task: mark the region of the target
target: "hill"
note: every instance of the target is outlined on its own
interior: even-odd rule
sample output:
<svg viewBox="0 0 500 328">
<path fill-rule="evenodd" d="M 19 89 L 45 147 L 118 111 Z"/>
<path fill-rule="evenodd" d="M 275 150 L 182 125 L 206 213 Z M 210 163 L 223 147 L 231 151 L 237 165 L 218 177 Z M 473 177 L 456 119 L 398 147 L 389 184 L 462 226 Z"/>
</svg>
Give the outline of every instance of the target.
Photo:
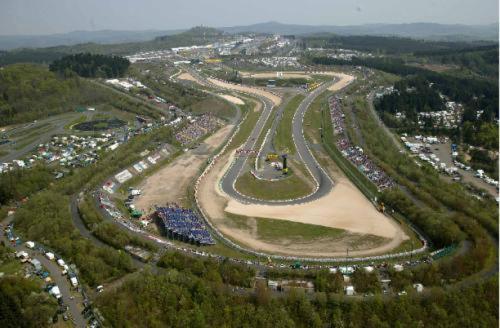
<svg viewBox="0 0 500 328">
<path fill-rule="evenodd" d="M 184 30 L 157 30 L 129 31 L 102 30 L 98 31 L 76 31 L 65 33 L 42 35 L 0 35 L 0 50 L 9 50 L 19 48 L 35 48 L 50 47 L 66 45 L 73 45 L 85 43 L 111 44 L 148 41 L 160 36 L 180 33 Z"/>
<path fill-rule="evenodd" d="M 195 27 L 186 31 L 172 35 L 169 34 L 160 36 L 152 40 L 140 42 L 132 42 L 112 44 L 85 43 L 74 45 L 68 45 L 51 47 L 35 49 L 29 48 L 14 49 L 9 51 L 0 51 L 0 66 L 10 65 L 16 63 L 24 63 L 29 62 L 34 63 L 47 64 L 61 58 L 66 55 L 82 53 L 87 53 L 109 55 L 123 55 L 141 51 L 150 51 L 175 47 L 195 45 L 205 45 L 217 41 L 224 33 L 213 28 L 201 27 Z"/>
<path fill-rule="evenodd" d="M 76 106 L 89 105 L 102 102 L 108 97 L 105 91 L 101 88 L 95 86 L 86 81 L 75 76 L 71 77 L 63 78 L 41 66 L 28 64 L 17 64 L 0 69 L 0 126 L 16 123 L 24 122 L 74 110 Z"/>
<path fill-rule="evenodd" d="M 498 24 L 480 25 L 451 25 L 431 23 L 388 24 L 373 24 L 344 26 L 326 25 L 309 25 L 287 24 L 276 22 L 267 22 L 252 25 L 227 27 L 220 28 L 220 30 L 229 33 L 238 33 L 249 32 L 258 33 L 306 35 L 320 33 L 333 33 L 341 35 L 364 35 L 387 36 L 396 36 L 432 40 L 455 41 L 470 41 L 479 40 L 498 41 Z"/>
</svg>

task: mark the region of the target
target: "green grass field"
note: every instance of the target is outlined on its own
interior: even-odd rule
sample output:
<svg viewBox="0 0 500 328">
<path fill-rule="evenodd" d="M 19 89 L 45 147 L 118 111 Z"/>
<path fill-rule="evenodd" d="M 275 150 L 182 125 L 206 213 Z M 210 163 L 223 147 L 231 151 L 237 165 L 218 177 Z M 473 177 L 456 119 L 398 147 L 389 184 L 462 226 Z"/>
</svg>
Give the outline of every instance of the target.
<svg viewBox="0 0 500 328">
<path fill-rule="evenodd" d="M 235 149 L 240 146 L 246 141 L 257 121 L 262 111 L 254 112 L 255 101 L 249 98 L 245 98 L 245 105 L 241 106 L 243 112 L 243 116 L 248 115 L 242 123 L 241 122 L 240 129 L 234 137 L 231 143 L 227 149 L 229 151 Z"/>
<path fill-rule="evenodd" d="M 269 200 L 284 200 L 306 196 L 313 191 L 312 187 L 308 185 L 296 175 L 292 175 L 289 177 L 282 180 L 270 182 L 270 181 L 259 180 L 253 177 L 250 172 L 246 172 L 239 177 L 236 182 L 235 187 L 239 192 L 252 197 Z"/>
<path fill-rule="evenodd" d="M 234 116 L 236 111 L 232 105 L 225 101 L 214 96 L 212 96 L 200 101 L 193 104 L 189 107 L 189 110 L 196 114 L 211 113 L 219 117 L 223 118 L 228 119 Z"/>
<path fill-rule="evenodd" d="M 87 116 L 83 115 L 82 115 L 78 117 L 72 120 L 72 121 L 65 125 L 64 129 L 69 130 L 70 128 L 71 130 L 74 125 L 85 122 L 87 120 Z"/>
<path fill-rule="evenodd" d="M 278 153 L 285 153 L 294 154 L 296 150 L 293 140 L 292 133 L 292 123 L 293 117 L 299 105 L 305 97 L 304 95 L 296 95 L 287 103 L 284 109 L 282 117 L 277 128 L 276 133 L 274 140 L 274 144 Z"/>
<path fill-rule="evenodd" d="M 257 218 L 257 232 L 260 239 L 268 241 L 275 241 L 281 239 L 304 242 L 302 241 L 311 241 L 316 239 L 335 238 L 341 237 L 345 234 L 345 230 L 332 228 L 318 225 L 307 224 L 283 220 L 261 218 Z"/>
</svg>

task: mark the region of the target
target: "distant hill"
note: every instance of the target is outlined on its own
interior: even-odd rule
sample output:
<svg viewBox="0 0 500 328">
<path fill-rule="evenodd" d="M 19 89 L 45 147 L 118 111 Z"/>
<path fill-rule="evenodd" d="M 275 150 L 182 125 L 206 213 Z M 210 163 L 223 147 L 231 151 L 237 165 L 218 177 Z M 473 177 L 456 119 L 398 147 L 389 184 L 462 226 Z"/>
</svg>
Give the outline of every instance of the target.
<svg viewBox="0 0 500 328">
<path fill-rule="evenodd" d="M 498 24 L 480 25 L 461 25 L 457 24 L 451 25 L 431 23 L 388 24 L 374 24 L 345 26 L 325 25 L 319 25 L 315 26 L 309 25 L 285 24 L 277 22 L 267 22 L 258 24 L 243 26 L 223 27 L 219 29 L 228 33 L 242 33 L 247 32 L 260 33 L 305 35 L 309 34 L 324 33 L 333 33 L 341 35 L 362 35 L 395 36 L 433 40 L 452 41 L 468 41 L 479 40 L 498 41 Z"/>
<path fill-rule="evenodd" d="M 16 64 L 0 69 L 0 126 L 16 123 L 25 122 L 65 112 L 73 111 L 77 106 L 94 105 L 110 100 L 109 92 L 104 88 L 97 86 L 75 76 L 64 78 L 48 70 L 43 66 L 28 64 Z"/>
<path fill-rule="evenodd" d="M 175 47 L 195 45 L 202 45 L 212 43 L 220 39 L 224 32 L 217 29 L 199 26 L 174 34 L 163 34 L 153 39 L 146 41 L 131 42 L 107 44 L 102 44 L 91 42 L 72 45 L 65 45 L 41 48 L 18 48 L 7 51 L 0 49 L 0 67 L 16 63 L 32 63 L 49 64 L 55 60 L 59 59 L 65 55 L 83 53 L 122 55 L 128 54 L 140 51 L 150 51 Z"/>
<path fill-rule="evenodd" d="M 216 28 L 198 27 L 188 30 L 179 29 L 175 30 L 118 31 L 112 30 L 88 31 L 77 31 L 59 34 L 41 35 L 0 35 L 0 50 L 8 50 L 22 48 L 41 48 L 63 46 L 70 46 L 80 44 L 95 44 L 99 45 L 106 44 L 112 45 L 117 44 L 142 42 L 155 40 L 162 41 L 169 39 L 169 36 L 184 34 L 184 37 L 195 39 L 195 35 L 204 37 L 208 39 L 220 36 L 221 32 L 234 34 L 249 32 L 254 33 L 287 34 L 304 35 L 322 33 L 333 33 L 341 35 L 361 35 L 394 36 L 443 41 L 473 41 L 477 40 L 498 41 L 498 24 L 480 25 L 452 25 L 429 23 L 392 24 L 377 24 L 342 26 L 328 25 L 311 25 L 285 24 L 277 22 L 268 22 L 251 25 Z"/>
<path fill-rule="evenodd" d="M 155 30 L 133 31 L 124 31 L 102 30 L 100 31 L 76 31 L 62 34 L 40 35 L 0 35 L 0 50 L 8 50 L 18 48 L 34 48 L 49 47 L 67 45 L 73 45 L 85 43 L 111 44 L 146 41 L 151 40 L 159 36 L 171 35 L 182 32 L 184 30 Z"/>
</svg>

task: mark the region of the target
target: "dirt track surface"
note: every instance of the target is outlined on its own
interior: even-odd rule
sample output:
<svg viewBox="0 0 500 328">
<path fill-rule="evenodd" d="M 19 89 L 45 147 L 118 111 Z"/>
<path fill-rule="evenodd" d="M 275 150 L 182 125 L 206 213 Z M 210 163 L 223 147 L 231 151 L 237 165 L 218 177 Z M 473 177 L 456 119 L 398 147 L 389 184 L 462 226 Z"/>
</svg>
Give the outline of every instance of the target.
<svg viewBox="0 0 500 328">
<path fill-rule="evenodd" d="M 191 150 L 180 156 L 168 165 L 162 168 L 144 180 L 138 187 L 142 192 L 140 196 L 136 198 L 134 205 L 144 213 L 151 213 L 154 209 L 154 205 L 161 205 L 170 202 L 182 203 L 186 196 L 186 191 L 189 184 L 191 184 L 202 166 L 208 158 L 210 153 L 214 151 L 228 136 L 234 125 L 226 125 L 204 141 L 197 149 Z"/>
<path fill-rule="evenodd" d="M 328 90 L 333 91 L 337 91 L 342 89 L 352 82 L 354 80 L 354 76 L 345 74 L 343 73 L 331 72 L 327 72 L 331 74 L 325 74 L 327 75 L 331 75 L 336 77 L 339 78 L 339 81 L 330 87 L 329 86 Z"/>
<path fill-rule="evenodd" d="M 244 105 L 244 101 L 239 98 L 231 95 L 220 94 L 221 97 L 228 101 L 237 105 Z"/>
<path fill-rule="evenodd" d="M 234 84 L 211 78 L 207 79 L 215 85 L 219 87 L 245 93 L 254 94 L 267 98 L 272 102 L 274 106 L 278 106 L 281 102 L 282 98 L 270 92 L 263 89 Z"/>
<path fill-rule="evenodd" d="M 194 82 L 198 82 L 198 80 L 189 73 L 185 72 L 175 77 L 178 79 L 190 81 Z"/>
</svg>

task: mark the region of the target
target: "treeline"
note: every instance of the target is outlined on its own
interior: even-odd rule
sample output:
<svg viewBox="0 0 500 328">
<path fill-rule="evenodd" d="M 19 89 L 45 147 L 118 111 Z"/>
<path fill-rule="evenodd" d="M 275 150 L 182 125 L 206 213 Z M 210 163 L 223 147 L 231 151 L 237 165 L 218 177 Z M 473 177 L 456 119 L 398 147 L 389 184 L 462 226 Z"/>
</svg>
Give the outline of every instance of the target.
<svg viewBox="0 0 500 328">
<path fill-rule="evenodd" d="M 56 312 L 57 305 L 55 299 L 50 296 L 40 288 L 40 287 L 35 281 L 15 276 L 0 277 L 0 326 L 5 328 L 32 327 L 49 327 L 51 319 Z"/>
<path fill-rule="evenodd" d="M 85 106 L 95 107 L 101 105 L 104 110 L 115 108 L 137 114 L 153 117 L 159 117 L 159 112 L 144 105 L 140 102 L 110 91 L 103 87 L 80 78 L 75 75 L 63 77 L 52 72 L 41 66 L 29 64 L 17 64 L 3 68 L 0 72 L 0 125 L 5 125 L 30 121 L 66 112 L 74 111 L 76 107 Z M 174 88 L 172 93 L 183 92 Z"/>
<path fill-rule="evenodd" d="M 295 290 L 281 297 L 273 297 L 272 293 L 263 285 L 259 284 L 255 293 L 232 293 L 221 290 L 218 286 L 185 271 L 169 270 L 167 273 L 155 276 L 148 273 L 127 281 L 117 289 L 100 294 L 96 304 L 111 326 L 154 326 L 159 324 L 171 327 L 341 327 L 414 327 L 418 326 L 447 327 L 474 326 L 481 327 L 496 326 L 498 319 L 498 279 L 491 279 L 484 283 L 465 288 L 445 291 L 441 289 L 430 289 L 424 296 L 412 293 L 405 297 L 383 299 L 377 296 L 363 299 L 345 299 L 329 293 L 317 293 L 309 297 Z M 369 283 L 366 287 L 367 293 L 373 288 Z"/>
<path fill-rule="evenodd" d="M 103 89 L 74 77 L 62 78 L 40 66 L 25 64 L 18 64 L 3 68 L 0 72 L 0 125 L 6 125 L 14 123 L 24 122 L 74 110 L 76 106 L 88 105 L 103 102 L 110 98 Z"/>
<path fill-rule="evenodd" d="M 448 65 L 456 65 L 470 70 L 478 75 L 498 79 L 498 74 L 499 70 L 498 66 L 499 60 L 499 51 L 498 44 L 494 45 L 477 47 L 458 50 L 428 51 L 421 51 L 413 53 L 418 57 L 429 60 L 430 62 Z"/>
<path fill-rule="evenodd" d="M 47 187 L 55 179 L 50 169 L 43 165 L 37 165 L 28 170 L 19 169 L 3 173 L 0 177 L 0 206 L 8 205 L 12 201 L 16 201 L 18 202 L 22 200 L 26 197 Z"/>
<path fill-rule="evenodd" d="M 227 259 L 225 259 L 220 263 L 212 259 L 205 259 L 198 257 L 189 256 L 178 252 L 166 252 L 160 259 L 158 262 L 158 266 L 169 269 L 175 269 L 179 271 L 189 272 L 189 273 L 201 278 L 206 281 L 220 285 L 221 284 L 226 284 L 248 288 L 252 287 L 253 280 L 255 276 L 255 271 L 252 267 L 241 264 L 232 263 Z"/>
<path fill-rule="evenodd" d="M 351 36 L 329 35 L 319 35 L 306 37 L 302 39 L 302 45 L 305 49 L 309 47 L 314 48 L 320 47 L 327 48 L 336 48 L 353 49 L 361 51 L 382 53 L 389 54 L 403 54 L 426 51 L 428 52 L 433 51 L 456 50 L 464 49 L 477 46 L 476 44 L 461 42 L 427 41 L 408 38 L 398 37 L 368 36 Z"/>
<path fill-rule="evenodd" d="M 59 59 L 66 54 L 63 52 L 55 51 L 50 48 L 32 49 L 27 48 L 25 49 L 19 49 L 8 51 L 0 51 L 0 66 L 5 66 L 18 63 L 32 63 L 48 65 L 55 60 Z"/>
<path fill-rule="evenodd" d="M 430 117 L 421 119 L 424 123 L 423 127 L 418 126 L 418 112 L 445 110 L 444 101 L 440 97 L 439 92 L 441 85 L 434 85 L 428 80 L 418 75 L 417 76 L 407 77 L 395 83 L 395 92 L 384 96 L 375 101 L 375 107 L 387 125 L 394 128 L 400 128 L 407 132 L 414 133 L 420 130 L 424 130 L 429 132 L 448 135 L 456 140 L 460 140 L 467 144 L 492 149 L 498 149 L 498 125 L 493 121 L 499 117 L 494 105 L 489 101 L 479 101 L 475 94 L 470 96 L 464 106 L 464 111 L 457 128 L 447 129 L 443 126 L 443 122 L 436 121 Z M 405 118 L 397 120 L 394 116 L 398 112 L 405 113 Z M 479 116 L 477 110 L 482 109 L 481 103 L 486 106 Z M 435 123 L 440 124 L 440 128 L 433 127 Z"/>
<path fill-rule="evenodd" d="M 61 74 L 67 74 L 68 71 L 72 71 L 83 77 L 90 78 L 88 77 L 110 78 L 123 76 L 128 69 L 130 62 L 125 58 L 117 56 L 113 56 L 85 53 L 68 55 L 54 61 L 50 64 L 49 69 L 54 72 L 57 72 Z"/>
<path fill-rule="evenodd" d="M 405 113 L 407 119 L 414 124 L 418 123 L 418 118 L 417 114 L 421 112 L 438 111 L 445 110 L 446 108 L 443 100 L 440 96 L 438 91 L 430 85 L 429 81 L 419 76 L 409 79 L 403 79 L 396 82 L 394 86 L 395 92 L 383 96 L 376 104 L 377 110 L 381 112 L 388 112 L 392 114 L 399 112 Z"/>
<path fill-rule="evenodd" d="M 498 81 L 493 81 L 475 78 L 463 78 L 435 72 L 429 70 L 407 65 L 402 59 L 390 58 L 368 58 L 364 59 L 358 58 L 354 58 L 350 61 L 330 58 L 326 57 L 315 57 L 311 59 L 312 63 L 320 65 L 341 65 L 364 66 L 376 69 L 390 73 L 403 76 L 412 75 L 417 75 L 421 78 L 433 83 L 437 89 L 454 101 L 463 103 L 468 107 L 484 110 L 488 119 L 498 118 Z"/>
</svg>

